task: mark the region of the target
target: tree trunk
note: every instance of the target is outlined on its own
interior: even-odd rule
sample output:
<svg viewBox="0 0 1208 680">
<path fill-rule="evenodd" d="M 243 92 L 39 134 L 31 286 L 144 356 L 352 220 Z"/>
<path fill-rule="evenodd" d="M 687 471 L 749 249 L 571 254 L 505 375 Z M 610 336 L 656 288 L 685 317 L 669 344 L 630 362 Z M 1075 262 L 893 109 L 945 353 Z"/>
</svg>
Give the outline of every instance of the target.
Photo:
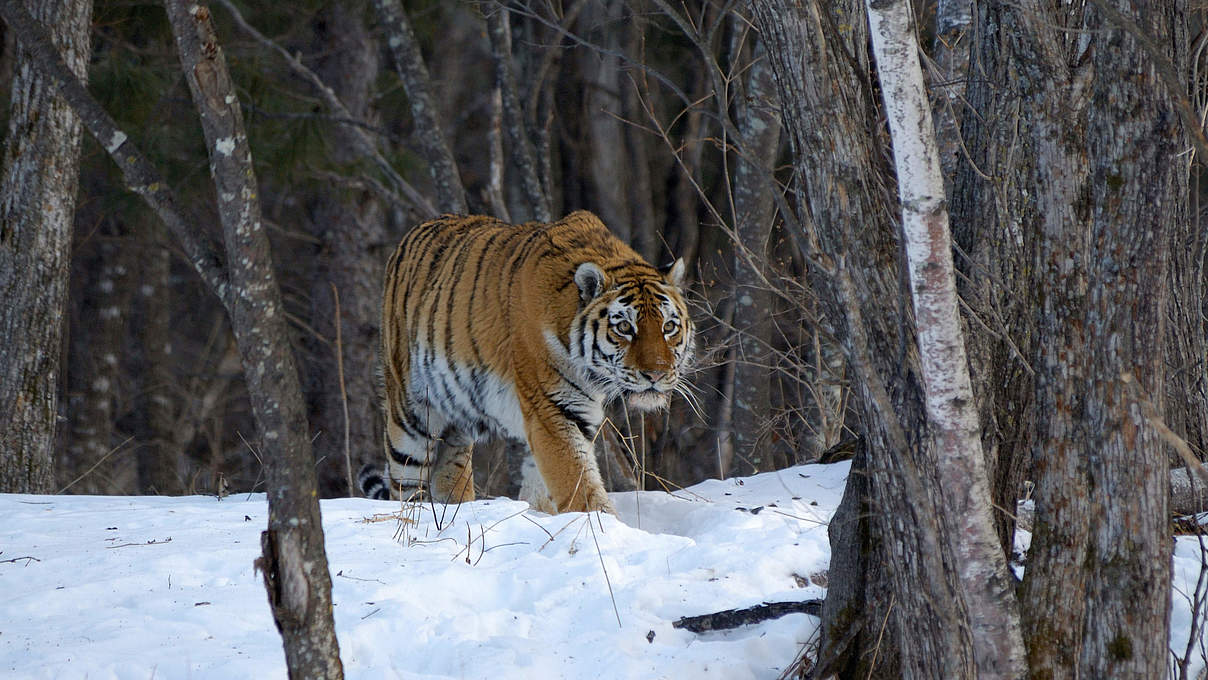
<svg viewBox="0 0 1208 680">
<path fill-rule="evenodd" d="M 584 207 L 595 212 L 614 234 L 623 241 L 632 245 L 631 213 L 629 189 L 632 181 L 621 102 L 621 88 L 631 86 L 623 76 L 618 55 L 621 49 L 620 30 L 624 1 L 608 0 L 604 2 L 586 3 L 578 22 L 581 32 L 589 36 L 597 36 L 602 50 L 576 50 L 574 54 L 581 81 L 583 95 L 582 114 L 586 140 L 582 140 L 584 172 L 590 188 Z"/>
<path fill-rule="evenodd" d="M 935 67 L 931 74 L 935 116 L 935 132 L 939 147 L 941 170 L 948 196 L 952 195 L 951 190 L 961 151 L 961 119 L 970 59 L 969 30 L 972 20 L 973 1 L 969 0 L 937 0 L 935 10 L 935 34 L 933 49 Z"/>
<path fill-rule="evenodd" d="M 780 139 L 780 122 L 776 109 L 775 85 L 764 45 L 760 40 L 753 49 L 744 88 L 734 108 L 741 137 L 734 171 L 734 295 L 733 331 L 737 334 L 730 357 L 733 364 L 733 386 L 731 426 L 734 462 L 725 461 L 723 465 L 728 473 L 742 476 L 783 467 L 787 460 L 773 459 L 770 433 L 771 413 L 771 351 L 775 329 L 773 304 L 776 295 L 767 278 L 768 244 L 775 212 L 772 191 L 774 171 Z"/>
<path fill-rule="evenodd" d="M 145 365 L 142 389 L 143 430 L 139 438 L 138 467 L 141 493 L 176 495 L 185 491 L 180 461 L 187 441 L 178 441 L 174 426 L 176 422 L 172 386 L 174 379 L 170 366 L 173 354 L 171 337 L 172 319 L 171 252 L 153 237 L 154 230 L 148 226 L 140 230 L 141 251 L 143 255 L 142 274 L 138 297 L 141 304 L 142 325 L 139 331 Z"/>
<path fill-rule="evenodd" d="M 11 89 L 12 100 L 0 186 L 0 300 L 0 384 L 0 492 L 49 493 L 54 491 L 53 448 L 57 417 L 61 348 L 68 280 L 69 255 L 78 179 L 80 120 L 58 95 L 53 80 L 36 70 L 36 60 L 22 44 Z M 92 5 L 91 0 L 29 0 L 25 3 L 43 24 L 54 27 L 50 39 L 76 77 L 86 79 Z M 23 43 L 28 38 L 10 26 L 9 30 Z"/>
<path fill-rule="evenodd" d="M 922 373 L 925 386 L 928 418 L 935 440 L 939 485 L 949 523 L 955 528 L 947 532 L 969 619 L 978 678 L 1023 678 L 1026 663 L 1016 604 L 1004 554 L 998 546 L 990 511 L 990 495 L 960 322 L 939 147 L 936 143 L 920 64 L 911 7 L 906 0 L 868 0 L 871 39 L 892 138 L 902 217 L 904 249 L 908 261 Z"/>
<path fill-rule="evenodd" d="M 1034 410 L 1035 376 L 1030 362 L 1036 343 L 1036 321 L 1031 308 L 1032 282 L 1028 280 L 1028 247 L 1021 225 L 1035 219 L 1036 205 L 1017 177 L 1028 176 L 1035 161 L 1030 154 L 1017 151 L 1018 139 L 1034 123 L 1033 116 L 1020 116 L 1021 104 L 1013 78 L 1007 38 L 1016 29 L 999 4 L 979 3 L 966 98 L 971 114 L 963 117 L 962 132 L 964 152 L 960 159 L 950 199 L 953 235 L 960 257 L 957 262 L 963 275 L 958 280 L 958 289 L 965 304 L 967 345 L 976 401 L 980 415 L 982 446 L 991 480 L 995 527 L 1004 553 L 1010 556 L 1014 548 L 1015 508 L 1025 473 L 1030 465 Z"/>
<path fill-rule="evenodd" d="M 230 320 L 239 348 L 268 478 L 269 524 L 261 539 L 263 554 L 256 564 L 263 572 L 274 619 L 283 638 L 290 678 L 341 678 L 343 674 L 332 616 L 331 585 L 326 559 L 309 435 L 279 291 L 274 276 L 268 241 L 261 220 L 257 188 L 240 107 L 206 7 L 184 0 L 167 0 L 166 6 L 189 87 L 205 133 L 227 251 L 231 293 Z"/>
<path fill-rule="evenodd" d="M 103 220 L 114 227 L 113 233 L 102 233 L 100 228 L 93 237 L 100 240 L 90 266 L 84 268 L 88 279 L 81 288 L 82 300 L 77 304 L 81 315 L 71 335 L 68 383 L 70 432 L 63 474 L 58 475 L 62 488 L 74 482 L 70 489 L 73 493 L 92 494 L 131 494 L 137 492 L 136 469 L 130 456 L 114 452 L 115 407 L 121 392 L 121 358 L 125 356 L 124 346 L 133 284 L 129 264 L 134 264 L 129 237 L 112 218 Z"/>
<path fill-rule="evenodd" d="M 527 131 L 519 93 L 512 50 L 510 12 L 502 6 L 488 8 L 486 17 L 487 31 L 495 64 L 496 84 L 501 93 L 503 113 L 503 125 L 513 167 L 518 174 L 517 180 L 525 205 L 523 211 L 512 210 L 513 218 L 520 220 L 551 221 L 552 215 L 549 198 L 540 179 L 536 152 Z"/>
<path fill-rule="evenodd" d="M 1094 0 L 1094 8 L 1011 6 L 1024 30 L 1012 46 L 1022 74 L 1025 104 L 1040 120 L 1032 132 L 1038 167 L 1030 185 L 1036 189 L 1040 224 L 1026 226 L 1037 234 L 1034 288 L 1040 297 L 1037 411 L 1035 526 L 1021 598 L 1033 677 L 1155 678 L 1165 675 L 1169 632 L 1171 542 L 1168 535 L 1166 450 L 1146 414 L 1161 410 L 1169 231 L 1186 196 L 1186 165 L 1174 160 L 1186 147 L 1173 102 L 1183 91 L 1170 91 L 1154 67 L 1155 55 L 1183 64 L 1186 56 L 1185 9 L 1182 2 L 1126 4 L 1122 9 Z M 1133 22 L 1166 53 L 1152 54 L 1121 21 Z"/>
<path fill-rule="evenodd" d="M 428 71 L 406 14 L 398 0 L 372 0 L 387 34 L 387 43 L 395 66 L 404 84 L 417 130 L 415 137 L 428 164 L 437 195 L 437 207 L 441 212 L 462 214 L 467 211 L 465 193 L 457 167 L 441 126 L 437 120 L 439 114 L 432 96 Z M 368 49 L 370 44 L 366 41 L 361 48 Z M 359 33 L 367 39 L 362 26 Z M 357 109 L 350 106 L 354 113 Z"/>
<path fill-rule="evenodd" d="M 358 495 L 356 488 L 347 488 L 345 430 L 347 426 L 352 475 L 364 464 L 381 460 L 381 418 L 375 382 L 383 269 L 382 250 L 389 241 L 382 204 L 370 193 L 320 186 L 306 201 L 308 229 L 320 244 L 310 282 L 311 326 L 321 337 L 303 336 L 312 359 L 304 369 L 312 412 L 320 490 L 322 496 Z M 372 89 L 379 72 L 377 50 L 356 7 L 337 4 L 319 14 L 312 47 L 318 54 L 315 70 L 356 120 L 369 120 Z M 352 136 L 358 133 L 345 124 L 331 127 L 331 160 L 348 167 L 364 159 Z M 339 297 L 341 349 L 336 347 L 336 311 L 334 285 Z M 445 202 L 458 195 L 450 183 L 441 195 Z M 340 379 L 337 361 L 343 359 L 343 385 Z"/>
<path fill-rule="evenodd" d="M 883 562 L 889 587 L 862 580 L 870 574 L 852 573 L 832 574 L 832 579 L 854 579 L 855 583 L 840 583 L 839 592 L 866 592 L 863 611 L 831 607 L 843 616 L 823 620 L 824 657 L 838 656 L 861 629 L 886 631 L 876 653 L 885 663 L 870 671 L 877 677 L 890 677 L 887 670 L 897 666 L 894 676 L 910 678 L 973 678 L 973 652 L 961 592 L 944 566 L 953 560 L 944 548 L 942 504 L 935 480 L 924 472 L 934 469 L 935 454 L 925 412 L 917 347 L 907 330 L 913 327 L 902 281 L 888 170 L 881 164 L 866 53 L 867 35 L 863 4 L 850 2 L 822 4 L 759 0 L 753 3 L 755 23 L 768 50 L 782 103 L 782 119 L 793 148 L 803 241 L 817 245 L 817 251 L 807 254 L 815 265 L 817 289 L 850 363 L 868 457 L 873 560 Z M 859 548 L 860 540 L 832 546 L 832 553 Z"/>
</svg>

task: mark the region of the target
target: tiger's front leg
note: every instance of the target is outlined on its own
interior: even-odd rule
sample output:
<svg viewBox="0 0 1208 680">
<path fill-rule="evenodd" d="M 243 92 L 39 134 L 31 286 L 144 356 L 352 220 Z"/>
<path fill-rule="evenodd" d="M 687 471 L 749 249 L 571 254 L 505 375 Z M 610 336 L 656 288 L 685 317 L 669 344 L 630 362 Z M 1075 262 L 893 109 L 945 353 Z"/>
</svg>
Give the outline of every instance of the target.
<svg viewBox="0 0 1208 680">
<path fill-rule="evenodd" d="M 594 446 L 577 428 L 538 417 L 525 424 L 531 452 L 547 488 L 552 502 L 558 512 L 589 511 L 603 511 L 615 515 L 616 511 L 605 490 L 594 452 Z"/>
</svg>

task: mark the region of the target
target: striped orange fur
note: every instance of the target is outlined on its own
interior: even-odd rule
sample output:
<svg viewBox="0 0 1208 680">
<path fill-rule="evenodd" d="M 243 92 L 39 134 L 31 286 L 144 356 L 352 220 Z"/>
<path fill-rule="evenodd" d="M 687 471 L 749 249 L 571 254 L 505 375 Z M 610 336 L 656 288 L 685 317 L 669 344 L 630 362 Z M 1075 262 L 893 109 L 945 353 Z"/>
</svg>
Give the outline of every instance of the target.
<svg viewBox="0 0 1208 680">
<path fill-rule="evenodd" d="M 641 409 L 663 408 L 680 384 L 693 350 L 693 327 L 679 289 L 684 266 L 680 261 L 664 276 L 608 231 L 595 215 L 580 210 L 555 223 L 511 225 L 484 216 L 446 216 L 417 226 L 404 238 L 388 263 L 383 301 L 382 342 L 385 395 L 387 474 L 362 473 L 362 487 L 370 497 L 404 496 L 424 487 L 439 501 L 457 502 L 474 498 L 470 461 L 473 442 L 489 436 L 527 441 L 546 490 L 534 505 L 549 511 L 613 510 L 597 469 L 593 446 L 608 401 L 619 396 Z"/>
</svg>

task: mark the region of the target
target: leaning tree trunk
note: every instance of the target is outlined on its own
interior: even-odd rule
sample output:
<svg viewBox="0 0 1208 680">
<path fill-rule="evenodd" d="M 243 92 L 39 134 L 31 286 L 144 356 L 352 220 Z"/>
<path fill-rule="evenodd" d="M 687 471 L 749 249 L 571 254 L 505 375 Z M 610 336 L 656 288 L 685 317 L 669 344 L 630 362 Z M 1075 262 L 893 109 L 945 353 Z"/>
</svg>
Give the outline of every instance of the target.
<svg viewBox="0 0 1208 680">
<path fill-rule="evenodd" d="M 513 216 L 517 221 L 529 219 L 540 222 L 549 222 L 552 218 L 550 199 L 540 179 L 537 152 L 526 128 L 512 48 L 512 37 L 510 13 L 504 6 L 489 7 L 486 16 L 486 24 L 495 70 L 495 82 L 501 93 L 504 132 L 515 172 L 512 176 L 518 187 L 517 193 L 524 198 L 523 210 L 513 212 Z"/>
<path fill-rule="evenodd" d="M 465 213 L 467 209 L 465 193 L 456 163 L 439 120 L 440 113 L 433 99 L 429 74 L 407 16 L 399 0 L 372 0 L 386 35 L 386 39 L 394 64 L 404 85 L 417 131 L 415 139 L 424 158 L 428 162 L 437 196 L 437 207 L 442 213 Z"/>
<path fill-rule="evenodd" d="M 226 246 L 230 292 L 229 315 L 242 361 L 268 479 L 269 527 L 261 536 L 263 555 L 256 563 L 263 572 L 274 619 L 283 638 L 290 678 L 343 678 L 332 614 L 331 585 L 325 553 L 309 433 L 278 286 L 274 277 L 267 236 L 261 221 L 256 181 L 239 103 L 211 23 L 209 9 L 186 0 L 166 0 L 166 6 L 187 81 L 200 117 L 208 148 Z"/>
<path fill-rule="evenodd" d="M 782 103 L 782 119 L 793 148 L 799 209 L 798 224 L 808 225 L 802 239 L 818 246 L 812 254 L 819 293 L 852 369 L 868 463 L 871 559 L 885 565 L 886 582 L 864 581 L 865 573 L 831 573 L 840 583 L 835 593 L 864 593 L 863 601 L 829 602 L 824 609 L 821 656 L 831 664 L 821 672 L 859 673 L 861 677 L 954 678 L 974 677 L 973 653 L 961 591 L 944 565 L 953 563 L 944 546 L 942 502 L 930 470 L 934 469 L 935 453 L 924 406 L 919 361 L 900 264 L 889 170 L 882 165 L 876 130 L 877 113 L 867 78 L 867 28 L 862 2 L 824 4 L 760 0 L 753 3 L 755 23 L 768 50 Z M 849 564 L 859 561 L 850 554 L 861 549 L 862 540 L 838 541 L 838 531 L 832 542 L 832 553 Z"/>
<path fill-rule="evenodd" d="M 1033 116 L 1021 116 L 1018 90 L 1012 83 L 1012 63 L 1006 41 L 1015 29 L 999 3 L 982 3 L 977 6 L 977 28 L 972 34 L 969 83 L 966 95 L 970 113 L 962 118 L 962 148 L 950 198 L 953 237 L 958 247 L 958 288 L 967 315 L 966 334 L 970 366 L 980 418 L 983 451 L 990 474 L 995 526 L 1004 554 L 1013 554 L 1016 504 L 1031 457 L 1031 438 L 1034 425 L 1034 372 L 1031 365 L 1036 339 L 1027 260 L 1030 255 L 1021 224 L 1035 220 L 1036 204 L 1017 177 L 1027 176 L 1035 160 L 1031 154 L 1017 151 L 1017 137 L 1034 123 Z"/>
<path fill-rule="evenodd" d="M 1013 587 L 992 523 L 989 488 L 958 308 L 952 250 L 941 165 L 919 60 L 912 8 L 907 0 L 868 0 L 871 40 L 891 134 L 902 214 L 903 245 L 907 258 L 929 422 L 934 433 L 940 493 L 953 530 L 946 532 L 966 607 L 978 678 L 1022 678 L 1025 673 L 1024 650 Z"/>
<path fill-rule="evenodd" d="M 11 85 L 12 101 L 0 186 L 0 300 L 0 404 L 0 492 L 54 492 L 53 448 L 57 417 L 61 348 L 78 172 L 80 119 L 58 95 L 53 81 L 35 69 L 36 59 L 22 43 Z M 92 0 L 26 0 L 25 4 L 40 21 L 53 28 L 51 39 L 75 76 L 86 79 Z M 10 35 L 23 43 L 28 37 L 9 26 Z"/>
<path fill-rule="evenodd" d="M 1034 458 L 1036 481 L 1035 527 L 1021 597 L 1030 664 L 1035 678 L 1153 678 L 1165 675 L 1169 634 L 1171 543 L 1167 533 L 1167 451 L 1150 419 L 1161 415 L 1169 232 L 1187 194 L 1186 165 L 1176 159 L 1186 148 L 1173 101 L 1182 95 L 1182 83 L 1163 82 L 1155 63 L 1159 58 L 1182 65 L 1186 54 L 1184 3 L 1124 3 L 1121 8 L 1100 0 L 1085 8 L 1034 3 L 1008 6 L 1021 27 L 1012 45 L 1020 70 L 1026 106 L 1038 119 L 1030 140 L 1037 157 L 1036 174 L 1028 179 L 1037 196 L 1039 224 L 1024 226 L 1037 235 L 1034 288 L 1039 295 L 1040 350 L 1036 358 L 1038 430 Z"/>
</svg>

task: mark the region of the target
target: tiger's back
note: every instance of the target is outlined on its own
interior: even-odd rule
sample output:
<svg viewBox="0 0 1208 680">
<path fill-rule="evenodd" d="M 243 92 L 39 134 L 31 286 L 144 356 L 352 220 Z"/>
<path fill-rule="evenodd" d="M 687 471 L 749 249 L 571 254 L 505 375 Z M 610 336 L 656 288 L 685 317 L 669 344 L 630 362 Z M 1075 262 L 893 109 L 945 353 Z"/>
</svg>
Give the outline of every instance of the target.
<svg viewBox="0 0 1208 680">
<path fill-rule="evenodd" d="M 665 277 L 614 236 L 590 213 L 578 212 L 552 224 L 509 225 L 487 217 L 445 217 L 417 226 L 403 240 L 388 263 L 383 301 L 382 345 L 389 487 L 401 496 L 426 487 L 438 500 L 459 501 L 473 498 L 469 447 L 487 435 L 527 441 L 550 496 L 550 509 L 611 509 L 597 470 L 591 444 L 602 420 L 605 401 L 624 394 L 637 407 L 660 407 L 677 386 L 691 354 L 692 326 L 677 287 L 681 264 Z M 368 495 L 385 496 L 387 484 L 371 475 L 361 481 Z"/>
</svg>

